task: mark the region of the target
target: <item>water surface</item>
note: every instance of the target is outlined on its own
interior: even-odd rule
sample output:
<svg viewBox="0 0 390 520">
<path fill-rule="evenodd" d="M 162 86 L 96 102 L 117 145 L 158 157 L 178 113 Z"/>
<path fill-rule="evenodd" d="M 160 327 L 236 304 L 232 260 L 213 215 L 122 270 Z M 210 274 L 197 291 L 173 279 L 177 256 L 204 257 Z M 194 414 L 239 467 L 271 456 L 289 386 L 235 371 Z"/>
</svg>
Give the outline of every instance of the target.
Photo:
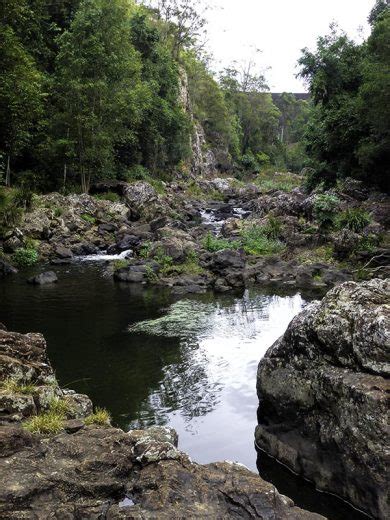
<svg viewBox="0 0 390 520">
<path fill-rule="evenodd" d="M 218 460 L 235 460 L 256 471 L 257 454 L 254 448 L 254 433 L 258 402 L 256 394 L 256 374 L 258 362 L 273 343 L 285 330 L 289 322 L 304 306 L 307 300 L 299 293 L 285 295 L 252 290 L 232 295 L 217 296 L 210 294 L 174 299 L 164 290 L 114 282 L 102 263 L 83 262 L 76 265 L 55 267 L 59 280 L 58 284 L 43 286 L 27 285 L 26 280 L 34 271 L 23 273 L 0 282 L 0 320 L 11 330 L 22 332 L 42 332 L 47 340 L 49 355 L 60 385 L 88 394 L 96 405 L 105 407 L 112 413 L 113 423 L 127 429 L 157 424 L 173 426 L 179 434 L 179 446 L 197 462 L 206 463 Z M 296 493 L 293 486 L 288 488 L 290 495 L 297 503 L 327 515 L 334 520 L 361 518 L 339 501 L 327 496 L 319 501 L 317 493 L 303 482 L 294 485 L 300 492 Z M 264 465 L 267 479 L 277 484 L 278 463 Z M 298 481 L 291 475 L 292 483 Z"/>
</svg>

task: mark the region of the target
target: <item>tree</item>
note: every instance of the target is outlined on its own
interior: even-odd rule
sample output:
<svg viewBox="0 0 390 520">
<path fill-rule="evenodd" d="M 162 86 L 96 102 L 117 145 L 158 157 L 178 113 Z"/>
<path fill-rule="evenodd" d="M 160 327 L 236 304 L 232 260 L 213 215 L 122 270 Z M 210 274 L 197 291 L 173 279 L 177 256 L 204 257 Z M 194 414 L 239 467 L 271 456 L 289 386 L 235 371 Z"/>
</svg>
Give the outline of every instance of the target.
<svg viewBox="0 0 390 520">
<path fill-rule="evenodd" d="M 371 26 L 374 26 L 375 24 L 381 17 L 383 15 L 389 10 L 390 6 L 390 0 L 376 0 L 376 2 L 374 6 L 369 15 L 368 20 Z"/>
<path fill-rule="evenodd" d="M 41 113 L 43 96 L 42 91 L 42 75 L 38 72 L 32 59 L 25 50 L 10 25 L 1 25 L 0 30 L 0 60 L 2 73 L 0 77 L 0 138 L 2 150 L 6 157 L 6 186 L 11 185 L 11 159 L 19 154 L 31 141 L 33 127 Z"/>
<path fill-rule="evenodd" d="M 84 0 L 81 5 L 69 29 L 59 39 L 59 54 L 57 60 L 56 87 L 56 117 L 62 127 L 62 133 L 59 137 L 63 142 L 65 138 L 72 150 L 67 154 L 77 158 L 73 165 L 80 174 L 82 190 L 88 191 L 92 176 L 107 175 L 112 170 L 115 144 L 135 139 L 135 130 L 142 116 L 147 94 L 142 88 L 141 79 L 141 64 L 139 56 L 131 42 L 130 16 L 133 5 L 126 0 Z"/>
<path fill-rule="evenodd" d="M 190 49 L 196 45 L 204 34 L 206 23 L 204 15 L 206 8 L 199 9 L 200 2 L 193 0 L 151 0 L 145 3 L 155 10 L 158 18 L 163 21 L 164 25 L 166 39 L 170 41 L 172 53 L 175 60 L 179 60 L 180 52 L 184 49 Z"/>
<path fill-rule="evenodd" d="M 273 103 L 271 94 L 266 92 L 267 87 L 263 75 L 255 72 L 253 62 L 249 62 L 239 68 L 232 66 L 224 70 L 220 78 L 220 83 L 225 93 L 227 101 L 231 106 L 236 114 L 240 125 L 241 133 L 241 155 L 251 154 L 255 156 L 257 154 L 269 154 L 276 139 L 278 123 L 280 112 Z"/>
<path fill-rule="evenodd" d="M 386 11 L 382 11 L 382 15 L 378 17 L 367 43 L 367 52 L 363 64 L 363 75 L 362 82 L 359 92 L 358 106 L 359 114 L 367 130 L 366 135 L 360 140 L 357 151 L 358 160 L 362 168 L 364 177 L 368 179 L 373 176 L 376 181 L 384 189 L 390 190 L 388 167 L 390 163 L 390 33 L 390 9 Z"/>
</svg>

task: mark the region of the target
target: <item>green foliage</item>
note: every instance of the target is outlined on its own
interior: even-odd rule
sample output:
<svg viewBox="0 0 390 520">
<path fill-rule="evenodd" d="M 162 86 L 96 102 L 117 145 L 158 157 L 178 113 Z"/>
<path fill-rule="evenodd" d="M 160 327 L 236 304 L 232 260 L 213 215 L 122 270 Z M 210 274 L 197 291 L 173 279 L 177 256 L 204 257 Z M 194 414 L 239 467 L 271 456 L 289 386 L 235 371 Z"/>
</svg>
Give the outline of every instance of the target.
<svg viewBox="0 0 390 520">
<path fill-rule="evenodd" d="M 388 122 L 390 115 L 390 82 L 390 9 L 378 1 L 370 17 L 373 27 L 372 33 L 367 42 L 357 45 L 334 27 L 329 35 L 319 38 L 317 42 L 317 50 L 313 53 L 305 49 L 299 63 L 301 67 L 301 75 L 308 83 L 315 105 L 306 133 L 307 147 L 314 169 L 309 180 L 311 186 L 324 182 L 329 186 L 335 183 L 336 179 L 350 176 L 364 180 L 369 185 L 379 185 L 382 189 L 389 190 L 388 175 L 388 166 L 390 159 L 390 130 Z"/>
<path fill-rule="evenodd" d="M 35 249 L 23 248 L 18 248 L 13 255 L 13 260 L 16 265 L 23 268 L 32 266 L 38 262 L 39 255 Z"/>
<path fill-rule="evenodd" d="M 117 259 L 119 260 L 115 260 L 112 264 L 113 268 L 115 271 L 126 268 L 130 265 L 129 264 L 128 260 L 122 259 Z"/>
<path fill-rule="evenodd" d="M 94 413 L 85 418 L 85 424 L 88 425 L 109 425 L 111 420 L 111 417 L 109 413 L 106 409 L 98 407 L 96 407 Z"/>
<path fill-rule="evenodd" d="M 197 255 L 194 250 L 187 253 L 186 258 L 184 262 L 179 264 L 171 264 L 164 267 L 160 271 L 163 276 L 178 276 L 184 274 L 195 275 L 199 275 L 204 273 L 204 269 L 199 265 L 199 260 Z"/>
<path fill-rule="evenodd" d="M 215 237 L 211 232 L 208 232 L 202 243 L 203 247 L 210 252 L 215 252 L 226 249 L 237 249 L 240 247 L 240 243 L 237 241 L 231 241 L 227 239 L 219 237 Z"/>
<path fill-rule="evenodd" d="M 0 187 L 0 229 L 5 231 L 17 225 L 21 218 L 23 212 L 21 208 L 16 204 L 15 197 L 15 191 L 5 188 Z"/>
<path fill-rule="evenodd" d="M 165 271 L 163 270 L 168 270 L 173 264 L 173 258 L 165 253 L 164 249 L 162 247 L 158 247 L 154 253 L 153 255 L 153 259 L 159 264 L 161 273 Z"/>
<path fill-rule="evenodd" d="M 268 218 L 267 224 L 263 227 L 263 232 L 266 237 L 272 239 L 276 239 L 280 237 L 281 229 L 282 231 L 282 224 L 280 220 L 276 217 L 275 217 L 271 215 Z"/>
<path fill-rule="evenodd" d="M 339 229 L 346 228 L 356 233 L 360 233 L 367 225 L 371 223 L 372 219 L 370 214 L 361 208 L 348 208 L 348 209 L 336 217 L 336 224 Z"/>
<path fill-rule="evenodd" d="M 43 79 L 35 64 L 11 26 L 2 23 L 0 27 L 0 62 L 2 71 L 0 79 L 0 150 L 6 159 L 6 173 L 5 182 L 8 187 L 11 183 L 11 160 L 20 154 L 25 147 L 31 142 L 33 127 L 41 113 L 43 96 L 42 87 Z"/>
<path fill-rule="evenodd" d="M 139 254 L 140 257 L 146 259 L 150 257 L 151 250 L 152 246 L 152 243 L 149 241 L 143 243 L 140 249 Z"/>
<path fill-rule="evenodd" d="M 81 217 L 84 221 L 89 223 L 93 225 L 96 223 L 96 218 L 92 215 L 85 213 L 86 214 L 82 214 Z"/>
<path fill-rule="evenodd" d="M 150 265 L 146 265 L 145 267 L 145 271 L 146 277 L 149 283 L 156 283 L 158 280 L 158 276 L 151 266 Z"/>
<path fill-rule="evenodd" d="M 334 224 L 337 213 L 339 207 L 340 201 L 335 195 L 325 193 L 323 194 L 317 194 L 314 201 L 313 206 L 313 213 L 316 220 L 319 224 L 321 228 L 326 229 L 332 227 Z"/>
<path fill-rule="evenodd" d="M 110 192 L 95 195 L 95 198 L 99 200 L 104 200 L 112 202 L 120 202 L 120 197 L 117 193 L 109 191 Z"/>
<path fill-rule="evenodd" d="M 51 413 L 55 415 L 61 416 L 65 418 L 65 417 L 73 412 L 73 408 L 71 404 L 71 403 L 64 399 L 62 399 L 58 397 L 54 397 L 54 398 L 50 400 L 48 408 L 50 412 Z"/>
<path fill-rule="evenodd" d="M 279 224 L 275 221 L 270 224 L 270 220 L 266 226 L 261 226 L 251 225 L 243 229 L 241 233 L 242 245 L 243 248 L 246 253 L 252 255 L 268 255 L 280 253 L 285 247 L 281 242 L 274 237 L 280 230 Z"/>
<path fill-rule="evenodd" d="M 272 172 L 271 174 L 266 172 L 261 172 L 256 178 L 254 182 L 260 189 L 260 190 L 265 192 L 274 191 L 282 191 L 289 192 L 300 185 L 302 181 L 302 178 L 294 174 L 286 172 L 285 173 L 279 172 L 278 173 Z"/>
</svg>

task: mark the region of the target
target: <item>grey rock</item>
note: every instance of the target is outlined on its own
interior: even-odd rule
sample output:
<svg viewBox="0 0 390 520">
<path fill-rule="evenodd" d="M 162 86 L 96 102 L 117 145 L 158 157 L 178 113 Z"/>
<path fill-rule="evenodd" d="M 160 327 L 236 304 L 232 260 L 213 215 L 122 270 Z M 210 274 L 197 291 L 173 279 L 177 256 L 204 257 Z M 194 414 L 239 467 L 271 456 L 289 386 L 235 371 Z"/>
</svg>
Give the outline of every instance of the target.
<svg viewBox="0 0 390 520">
<path fill-rule="evenodd" d="M 347 282 L 330 291 L 321 302 L 311 304 L 293 320 L 284 336 L 273 345 L 259 365 L 257 386 L 260 403 L 256 440 L 259 446 L 298 473 L 315 482 L 318 488 L 335 493 L 377 518 L 388 518 L 386 467 L 389 441 L 385 423 L 389 405 L 390 289 L 390 281 L 376 279 L 363 283 Z"/>
<path fill-rule="evenodd" d="M 51 271 L 47 271 L 35 276 L 28 279 L 28 283 L 36 285 L 43 285 L 48 284 L 55 283 L 59 280 L 55 272 Z"/>
</svg>

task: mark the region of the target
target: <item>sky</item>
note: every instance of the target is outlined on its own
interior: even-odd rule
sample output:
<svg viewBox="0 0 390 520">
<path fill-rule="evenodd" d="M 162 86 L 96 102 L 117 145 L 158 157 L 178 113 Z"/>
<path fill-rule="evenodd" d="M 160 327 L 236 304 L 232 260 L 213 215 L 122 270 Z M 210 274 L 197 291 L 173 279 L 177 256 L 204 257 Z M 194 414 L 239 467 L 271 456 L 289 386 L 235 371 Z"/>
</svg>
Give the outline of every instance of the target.
<svg viewBox="0 0 390 520">
<path fill-rule="evenodd" d="M 304 92 L 308 90 L 301 80 L 294 77 L 297 72 L 296 64 L 302 48 L 307 47 L 314 50 L 317 37 L 327 33 L 331 22 L 335 21 L 349 36 L 358 41 L 369 34 L 368 15 L 375 2 L 374 0 L 214 0 L 210 3 L 213 7 L 205 14 L 209 22 L 207 48 L 211 50 L 214 57 L 213 69 L 220 70 L 234 61 L 240 62 L 256 57 L 256 61 L 265 73 L 271 92 Z M 257 53 L 255 49 L 260 49 L 262 53 Z"/>
</svg>

